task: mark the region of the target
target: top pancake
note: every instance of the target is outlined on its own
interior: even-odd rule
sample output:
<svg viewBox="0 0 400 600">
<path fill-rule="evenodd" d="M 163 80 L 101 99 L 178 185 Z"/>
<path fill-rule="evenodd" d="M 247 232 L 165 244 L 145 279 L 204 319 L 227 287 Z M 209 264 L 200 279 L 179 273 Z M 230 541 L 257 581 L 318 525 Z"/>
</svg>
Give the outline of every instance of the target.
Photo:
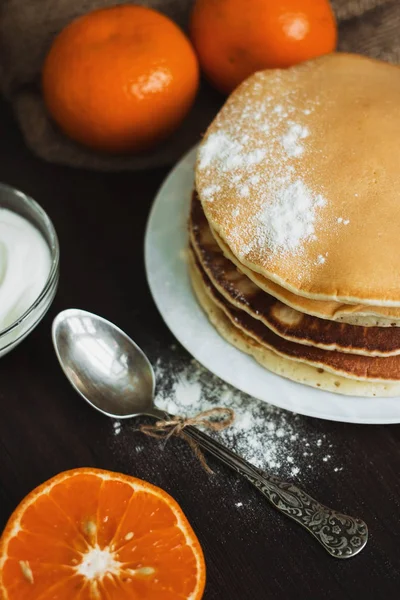
<svg viewBox="0 0 400 600">
<path fill-rule="evenodd" d="M 257 73 L 244 82 L 230 97 L 208 130 L 200 146 L 196 168 L 196 185 L 208 222 L 242 264 L 296 294 L 307 298 L 368 305 L 400 307 L 400 282 L 398 262 L 400 250 L 400 157 L 397 146 L 400 135 L 400 68 L 351 54 L 333 54 L 284 70 L 271 70 Z"/>
</svg>

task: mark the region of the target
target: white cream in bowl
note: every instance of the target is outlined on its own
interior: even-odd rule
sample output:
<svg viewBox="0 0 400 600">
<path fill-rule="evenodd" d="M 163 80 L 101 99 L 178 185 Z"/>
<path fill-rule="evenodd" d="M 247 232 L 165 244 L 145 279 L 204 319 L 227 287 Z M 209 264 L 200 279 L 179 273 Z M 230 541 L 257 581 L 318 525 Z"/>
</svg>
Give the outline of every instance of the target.
<svg viewBox="0 0 400 600">
<path fill-rule="evenodd" d="M 0 332 L 7 328 L 21 317 L 37 299 L 45 286 L 51 269 L 51 254 L 50 249 L 41 233 L 27 220 L 11 210 L 0 208 Z"/>
</svg>

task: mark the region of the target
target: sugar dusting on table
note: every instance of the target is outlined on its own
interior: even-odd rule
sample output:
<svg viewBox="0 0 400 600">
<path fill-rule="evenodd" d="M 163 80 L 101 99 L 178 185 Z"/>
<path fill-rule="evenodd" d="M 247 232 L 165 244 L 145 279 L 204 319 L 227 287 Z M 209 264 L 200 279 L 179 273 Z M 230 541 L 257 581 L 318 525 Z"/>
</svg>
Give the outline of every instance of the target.
<svg viewBox="0 0 400 600">
<path fill-rule="evenodd" d="M 224 383 L 205 369 L 194 359 L 185 364 L 176 364 L 170 360 L 159 359 L 154 366 L 156 381 L 156 405 L 174 415 L 190 417 L 216 406 L 233 408 L 235 412 L 235 421 L 229 428 L 221 432 L 211 434 L 256 466 L 267 469 L 284 477 L 304 479 L 311 470 L 320 466 L 331 466 L 332 472 L 337 473 L 342 470 L 342 466 L 336 462 L 333 445 L 325 435 L 309 432 L 304 426 L 303 417 L 277 408 L 253 398 Z M 114 434 L 120 434 L 122 424 L 118 421 L 118 425 L 114 424 Z"/>
</svg>

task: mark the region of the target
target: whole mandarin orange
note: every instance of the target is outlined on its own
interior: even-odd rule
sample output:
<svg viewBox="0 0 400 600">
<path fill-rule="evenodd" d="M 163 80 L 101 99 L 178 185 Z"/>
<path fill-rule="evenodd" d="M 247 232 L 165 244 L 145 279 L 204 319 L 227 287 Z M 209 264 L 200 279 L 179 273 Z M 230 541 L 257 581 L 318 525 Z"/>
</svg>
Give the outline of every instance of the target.
<svg viewBox="0 0 400 600">
<path fill-rule="evenodd" d="M 216 88 L 225 93 L 229 93 L 246 78 L 256 71 L 268 68 L 283 68 L 331 52 L 335 49 L 337 38 L 337 28 L 334 16 L 328 0 L 196 0 L 192 13 L 190 27 L 191 37 L 198 55 L 201 67 L 208 78 Z"/>
<path fill-rule="evenodd" d="M 122 5 L 92 12 L 73 21 L 56 38 L 45 61 L 42 76 L 42 84 L 45 103 L 52 117 L 63 131 L 73 139 L 96 150 L 116 153 L 146 151 L 164 139 L 178 127 L 190 109 L 198 89 L 199 73 L 197 58 L 189 41 L 177 25 L 161 13 L 144 7 L 131 5 Z"/>
</svg>

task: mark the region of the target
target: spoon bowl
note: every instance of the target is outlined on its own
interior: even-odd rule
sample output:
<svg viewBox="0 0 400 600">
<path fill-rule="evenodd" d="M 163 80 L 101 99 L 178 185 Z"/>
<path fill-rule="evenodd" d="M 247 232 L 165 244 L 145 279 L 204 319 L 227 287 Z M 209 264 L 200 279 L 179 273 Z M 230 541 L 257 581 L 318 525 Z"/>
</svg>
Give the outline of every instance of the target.
<svg viewBox="0 0 400 600">
<path fill-rule="evenodd" d="M 154 416 L 156 411 L 153 402 L 155 383 L 154 373 L 151 364 L 141 349 L 120 329 L 101 317 L 79 309 L 68 309 L 58 314 L 52 325 L 52 338 L 57 357 L 65 374 L 75 389 L 92 407 L 108 416 L 121 419 L 146 414 Z"/>
</svg>

